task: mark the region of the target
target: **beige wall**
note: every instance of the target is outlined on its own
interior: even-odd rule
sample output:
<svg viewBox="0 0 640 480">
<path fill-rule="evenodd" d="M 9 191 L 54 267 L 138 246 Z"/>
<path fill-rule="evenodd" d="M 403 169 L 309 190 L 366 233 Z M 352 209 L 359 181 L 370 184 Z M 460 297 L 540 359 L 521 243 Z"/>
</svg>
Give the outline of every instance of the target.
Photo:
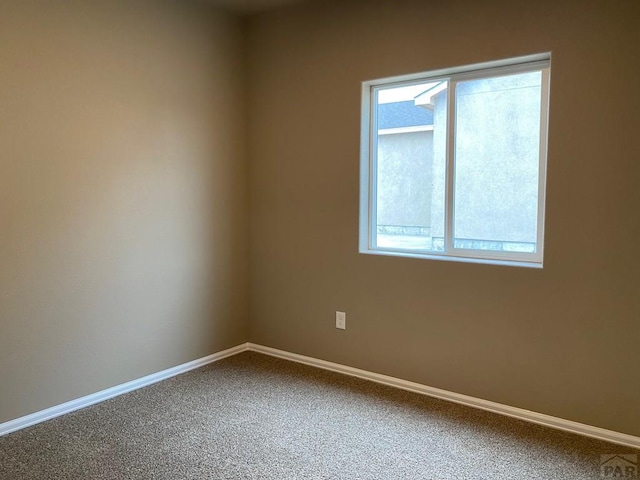
<svg viewBox="0 0 640 480">
<path fill-rule="evenodd" d="M 247 340 L 247 253 L 246 174 L 242 137 L 243 40 L 239 22 L 199 3 L 181 1 L 79 0 L 3 0 L 0 4 L 0 422 L 8 420 L 233 346 Z"/>
<path fill-rule="evenodd" d="M 0 13 L 0 423 L 249 340 L 470 395 L 640 436 L 638 356 L 640 333 L 639 189 L 640 125 L 638 4 L 635 0 L 605 1 L 322 1 L 253 17 L 248 23 L 249 82 L 244 85 L 244 42 L 239 22 L 197 2 L 128 0 L 3 0 Z M 537 270 L 358 255 L 359 82 L 368 79 L 552 50 L 553 56 L 545 269 Z M 334 329 L 334 310 L 347 311 L 347 331 Z M 247 178 L 251 200 L 251 244 L 247 246 Z M 244 126 L 242 93 L 248 93 L 249 129 Z M 244 145 L 248 139 L 250 172 L 244 166 Z"/>
<path fill-rule="evenodd" d="M 431 386 L 640 436 L 640 251 L 640 200 L 638 181 L 640 174 L 639 3 L 635 0 L 474 1 L 354 1 L 336 0 L 259 15 L 249 22 L 251 248 L 250 341 L 424 383 Z M 368 79 L 542 52 L 553 51 L 552 66 L 545 266 L 543 270 L 358 255 L 358 233 L 360 82 Z M 334 310 L 347 311 L 347 331 L 334 329 Z"/>
</svg>

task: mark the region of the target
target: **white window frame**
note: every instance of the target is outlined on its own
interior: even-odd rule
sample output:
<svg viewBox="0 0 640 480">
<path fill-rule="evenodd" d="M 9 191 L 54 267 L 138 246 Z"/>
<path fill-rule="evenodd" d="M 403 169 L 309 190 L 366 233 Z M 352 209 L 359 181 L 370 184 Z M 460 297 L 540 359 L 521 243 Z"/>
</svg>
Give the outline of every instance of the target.
<svg viewBox="0 0 640 480">
<path fill-rule="evenodd" d="M 544 249 L 544 226 L 546 190 L 547 147 L 550 73 L 551 53 L 546 53 L 497 61 L 368 81 L 362 82 L 361 135 L 360 201 L 359 253 L 503 265 L 542 268 Z M 542 76 L 541 91 L 540 140 L 539 154 L 537 240 L 535 253 L 461 249 L 453 247 L 453 218 L 455 166 L 454 152 L 455 140 L 455 87 L 458 82 L 473 79 L 486 78 L 540 70 Z M 445 252 L 380 247 L 376 245 L 377 157 L 376 139 L 377 125 L 376 110 L 374 103 L 377 89 L 439 81 L 448 80 L 445 200 Z"/>
</svg>

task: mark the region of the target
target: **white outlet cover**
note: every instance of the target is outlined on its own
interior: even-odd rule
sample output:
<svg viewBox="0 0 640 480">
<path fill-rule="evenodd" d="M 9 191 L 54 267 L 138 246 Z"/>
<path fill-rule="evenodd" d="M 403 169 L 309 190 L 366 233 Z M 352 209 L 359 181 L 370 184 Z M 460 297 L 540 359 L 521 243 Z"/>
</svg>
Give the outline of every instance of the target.
<svg viewBox="0 0 640 480">
<path fill-rule="evenodd" d="M 346 329 L 346 313 L 344 312 L 336 311 L 336 328 L 341 329 Z"/>
</svg>

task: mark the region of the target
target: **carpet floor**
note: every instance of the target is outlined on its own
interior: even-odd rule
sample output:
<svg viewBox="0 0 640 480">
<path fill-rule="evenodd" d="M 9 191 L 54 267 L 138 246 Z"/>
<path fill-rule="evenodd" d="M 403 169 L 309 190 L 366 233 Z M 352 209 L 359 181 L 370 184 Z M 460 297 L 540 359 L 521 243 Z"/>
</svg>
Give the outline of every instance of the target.
<svg viewBox="0 0 640 480">
<path fill-rule="evenodd" d="M 284 480 L 311 479 L 361 480 L 536 479 L 590 480 L 600 478 L 601 454 L 638 454 L 634 450 L 361 380 L 251 352 L 246 352 L 190 372 L 0 438 L 0 480 L 187 479 L 247 479 Z"/>
</svg>

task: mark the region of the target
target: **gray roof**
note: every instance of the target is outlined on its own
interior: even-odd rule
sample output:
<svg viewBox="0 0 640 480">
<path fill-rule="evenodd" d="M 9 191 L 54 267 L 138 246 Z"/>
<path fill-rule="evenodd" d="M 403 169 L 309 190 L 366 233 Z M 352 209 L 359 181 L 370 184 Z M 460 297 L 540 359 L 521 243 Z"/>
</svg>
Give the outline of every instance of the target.
<svg viewBox="0 0 640 480">
<path fill-rule="evenodd" d="M 427 109 L 415 105 L 413 100 L 397 102 L 392 103 L 379 104 L 377 115 L 379 129 L 383 129 L 409 127 L 433 125 L 433 112 Z"/>
</svg>

